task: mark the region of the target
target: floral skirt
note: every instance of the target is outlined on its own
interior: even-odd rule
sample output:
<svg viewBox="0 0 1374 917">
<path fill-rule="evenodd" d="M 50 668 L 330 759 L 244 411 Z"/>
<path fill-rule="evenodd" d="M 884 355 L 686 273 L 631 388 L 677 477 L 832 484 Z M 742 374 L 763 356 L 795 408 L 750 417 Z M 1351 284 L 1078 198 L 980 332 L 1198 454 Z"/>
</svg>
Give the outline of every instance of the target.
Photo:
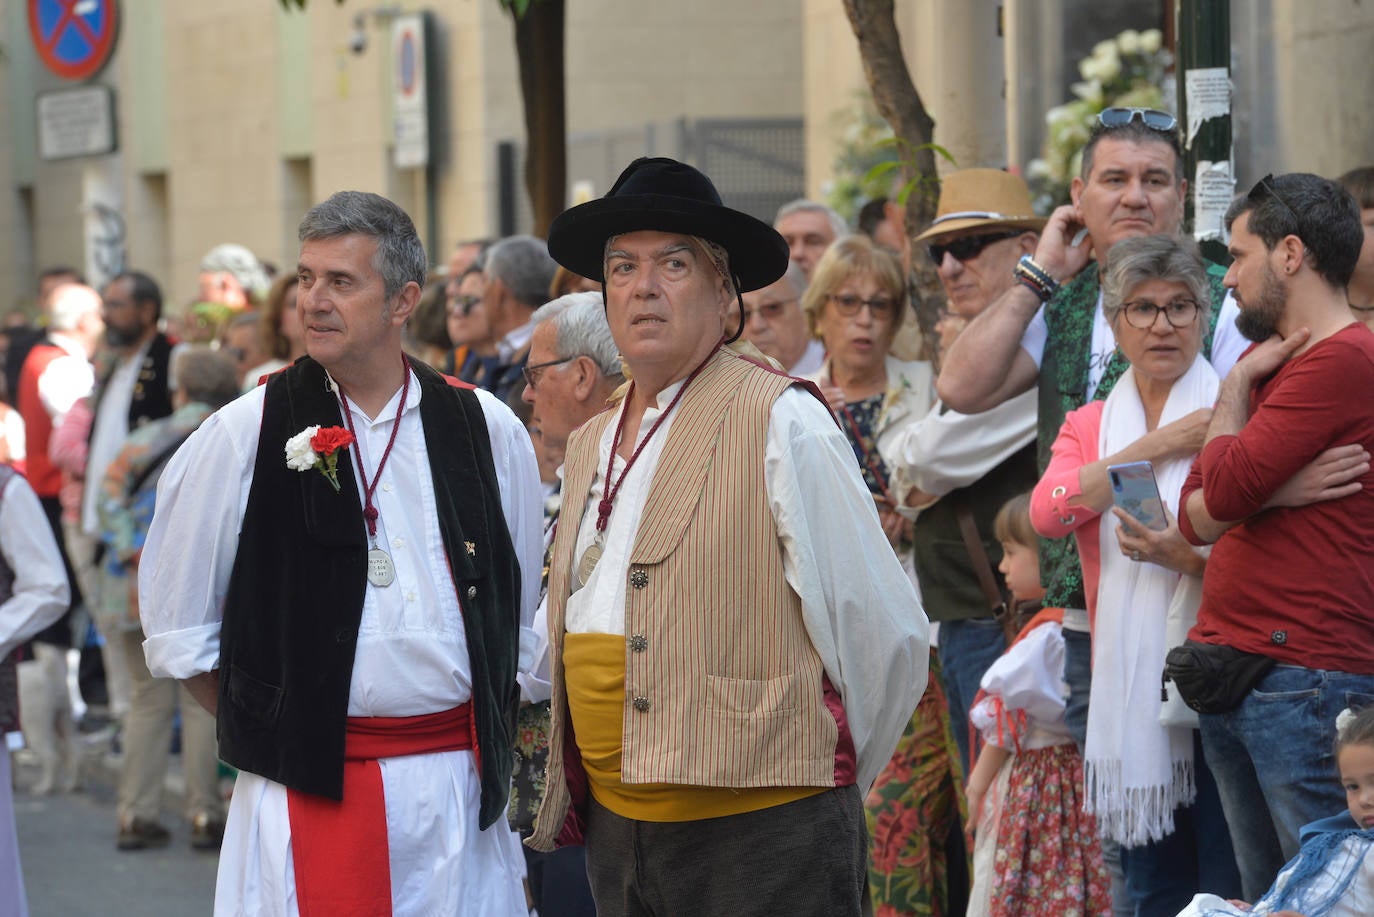
<svg viewBox="0 0 1374 917">
<path fill-rule="evenodd" d="M 968 876 L 966 862 L 950 870 L 948 842 L 965 820 L 957 751 L 950 727 L 947 703 L 941 684 L 938 663 L 932 652 L 928 685 L 894 753 L 867 796 L 865 805 L 870 837 L 870 881 L 875 917 L 943 917 L 951 913 L 950 874 Z M 962 903 L 967 889 L 957 889 L 953 897 Z"/>
<path fill-rule="evenodd" d="M 1103 862 L 1094 818 L 1083 811 L 1081 755 L 1072 743 L 1022 752 L 1013 759 L 998 828 L 989 913 L 994 917 L 1094 917 L 1111 914 L 1110 879 Z"/>
</svg>

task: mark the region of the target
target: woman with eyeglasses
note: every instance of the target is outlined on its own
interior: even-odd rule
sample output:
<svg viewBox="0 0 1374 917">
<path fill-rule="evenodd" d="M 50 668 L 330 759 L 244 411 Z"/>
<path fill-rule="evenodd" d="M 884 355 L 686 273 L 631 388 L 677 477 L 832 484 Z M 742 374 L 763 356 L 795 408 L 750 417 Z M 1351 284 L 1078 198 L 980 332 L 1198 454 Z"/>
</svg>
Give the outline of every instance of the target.
<svg viewBox="0 0 1374 917">
<path fill-rule="evenodd" d="M 890 344 L 908 310 L 905 276 L 899 260 L 864 236 L 849 236 L 832 244 L 817 264 L 801 303 L 813 334 L 823 342 L 827 355 L 821 370 L 810 377 L 821 388 L 849 440 L 888 537 L 911 572 L 911 524 L 897 513 L 889 472 L 879 454 L 878 441 L 884 435 L 923 418 L 934 402 L 932 371 L 928 362 L 902 362 L 889 355 Z M 870 883 L 875 911 L 940 915 L 963 914 L 968 892 L 959 795 L 956 789 L 958 752 L 953 740 L 937 657 L 931 652 L 928 685 L 890 761 L 873 786 L 865 802 L 871 840 Z"/>
<path fill-rule="evenodd" d="M 1205 554 L 1184 541 L 1175 520 L 1180 492 L 1194 457 L 1204 442 L 1220 380 L 1208 361 L 1199 357 L 1212 306 L 1207 275 L 1195 245 L 1181 236 L 1157 235 L 1124 239 L 1108 252 L 1102 286 L 1104 315 L 1129 366 L 1108 396 L 1069 413 L 1053 445 L 1050 463 L 1032 495 L 1031 520 L 1043 537 L 1075 537 L 1082 568 L 1092 637 L 1093 673 L 1084 761 L 1086 808 L 1095 815 L 1102 835 L 1121 844 L 1124 873 L 1139 915 L 1176 914 L 1199 889 L 1223 888 L 1229 898 L 1240 890 L 1227 826 L 1197 739 L 1196 721 L 1164 710 L 1162 725 L 1161 677 L 1166 653 L 1186 634 L 1187 618 L 1196 619 Z M 1123 477 L 1108 466 L 1149 461 L 1165 513 L 1157 531 L 1112 504 Z"/>
</svg>

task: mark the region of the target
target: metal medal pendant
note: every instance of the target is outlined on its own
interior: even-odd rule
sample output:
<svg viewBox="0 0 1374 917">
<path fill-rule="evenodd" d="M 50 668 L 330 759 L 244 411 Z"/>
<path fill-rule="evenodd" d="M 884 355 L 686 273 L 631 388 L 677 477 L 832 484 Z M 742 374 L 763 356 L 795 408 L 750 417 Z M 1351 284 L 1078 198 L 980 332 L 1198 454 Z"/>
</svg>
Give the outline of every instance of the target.
<svg viewBox="0 0 1374 917">
<path fill-rule="evenodd" d="M 582 584 L 586 584 L 602 555 L 602 548 L 600 543 L 593 542 L 583 554 L 579 563 L 577 572 L 579 580 Z"/>
<path fill-rule="evenodd" d="M 381 549 L 373 547 L 368 553 L 367 576 L 369 582 L 379 588 L 388 586 L 394 581 L 395 575 L 394 565 L 388 553 Z"/>
</svg>

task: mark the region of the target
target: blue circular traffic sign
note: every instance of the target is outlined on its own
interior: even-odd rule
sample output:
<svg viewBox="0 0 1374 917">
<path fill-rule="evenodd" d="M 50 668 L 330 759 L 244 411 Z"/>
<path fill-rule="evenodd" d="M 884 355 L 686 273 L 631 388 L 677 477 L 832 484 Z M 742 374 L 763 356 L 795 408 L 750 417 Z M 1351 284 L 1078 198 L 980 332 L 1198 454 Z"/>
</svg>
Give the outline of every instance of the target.
<svg viewBox="0 0 1374 917">
<path fill-rule="evenodd" d="M 52 72 L 65 79 L 84 80 L 98 72 L 108 60 L 114 48 L 117 19 L 116 0 L 28 0 L 28 20 L 31 39 L 37 55 Z"/>
</svg>

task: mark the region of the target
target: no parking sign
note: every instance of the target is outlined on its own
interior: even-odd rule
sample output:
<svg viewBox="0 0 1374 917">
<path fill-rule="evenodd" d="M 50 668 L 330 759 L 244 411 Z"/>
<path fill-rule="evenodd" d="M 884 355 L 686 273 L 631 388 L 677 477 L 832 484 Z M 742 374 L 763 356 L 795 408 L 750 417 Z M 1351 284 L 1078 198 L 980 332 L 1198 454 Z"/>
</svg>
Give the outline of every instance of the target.
<svg viewBox="0 0 1374 917">
<path fill-rule="evenodd" d="M 37 55 L 52 72 L 65 79 L 84 80 L 96 74 L 107 62 L 114 48 L 117 20 L 116 0 L 27 0 L 29 31 Z"/>
</svg>

